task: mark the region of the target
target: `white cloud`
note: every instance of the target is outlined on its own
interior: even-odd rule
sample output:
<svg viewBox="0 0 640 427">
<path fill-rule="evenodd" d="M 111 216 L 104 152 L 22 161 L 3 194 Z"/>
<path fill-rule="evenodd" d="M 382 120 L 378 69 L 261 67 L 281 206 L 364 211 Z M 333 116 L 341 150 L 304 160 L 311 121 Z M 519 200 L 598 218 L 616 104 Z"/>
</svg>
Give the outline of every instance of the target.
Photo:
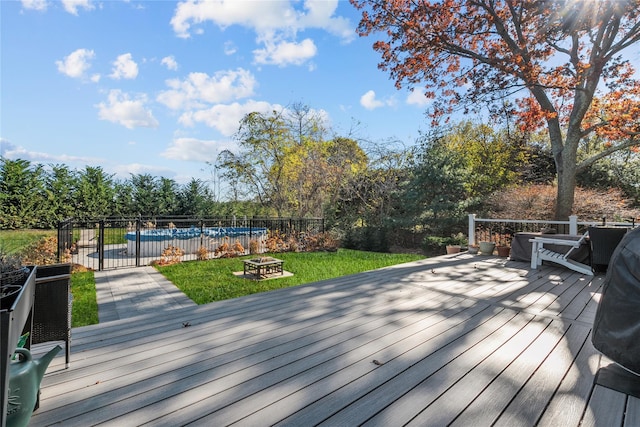
<svg viewBox="0 0 640 427">
<path fill-rule="evenodd" d="M 77 16 L 78 14 L 78 9 L 81 8 L 85 10 L 91 10 L 95 8 L 93 4 L 92 4 L 90 0 L 62 0 L 64 8 L 67 12 Z"/>
<path fill-rule="evenodd" d="M 246 70 L 239 68 L 235 70 L 220 71 L 211 76 L 204 73 L 190 73 L 185 80 L 173 79 L 165 81 L 170 90 L 162 92 L 157 96 L 157 101 L 172 109 L 204 108 L 206 102 L 210 104 L 230 101 L 252 96 L 257 83 L 253 74 Z"/>
<path fill-rule="evenodd" d="M 130 164 L 120 164 L 112 167 L 111 170 L 115 173 L 116 177 L 124 179 L 129 179 L 133 173 L 133 175 L 149 174 L 153 176 L 160 176 L 170 178 L 172 178 L 177 174 L 173 171 L 165 167 L 156 166 L 137 163 L 132 163 Z"/>
<path fill-rule="evenodd" d="M 44 164 L 51 163 L 62 163 L 66 164 L 73 163 L 77 163 L 82 165 L 91 164 L 99 164 L 104 161 L 104 159 L 89 157 L 75 156 L 64 154 L 53 154 L 42 152 L 30 151 L 20 146 L 18 146 L 5 139 L 0 138 L 0 156 L 5 158 L 14 160 L 19 159 L 27 160 L 31 162 Z"/>
<path fill-rule="evenodd" d="M 138 66 L 136 62 L 132 59 L 131 53 L 127 53 L 118 56 L 117 58 L 113 63 L 112 75 L 111 73 L 110 77 L 114 79 L 135 79 L 138 74 Z"/>
<path fill-rule="evenodd" d="M 355 37 L 355 29 L 346 17 L 333 16 L 337 8 L 339 0 L 308 0 L 304 2 L 304 7 L 308 12 L 301 16 L 300 22 L 304 28 L 321 28 L 341 38 L 346 42 L 353 40 Z"/>
<path fill-rule="evenodd" d="M 178 65 L 174 57 L 172 56 L 169 56 L 162 58 L 161 63 L 162 64 L 166 66 L 168 70 L 174 70 L 174 71 L 178 69 Z"/>
<path fill-rule="evenodd" d="M 25 9 L 31 10 L 44 11 L 48 8 L 48 4 L 46 0 L 21 0 L 22 6 Z"/>
<path fill-rule="evenodd" d="M 274 110 L 280 110 L 283 108 L 279 105 L 261 101 L 250 101 L 244 104 L 234 103 L 228 105 L 220 104 L 204 110 L 186 112 L 179 118 L 179 122 L 185 126 L 192 126 L 196 123 L 202 123 L 217 130 L 226 136 L 231 136 L 238 131 L 240 120 L 247 114 L 253 112 L 268 113 Z"/>
<path fill-rule="evenodd" d="M 58 68 L 58 71 L 72 78 L 85 78 L 85 72 L 89 69 L 91 65 L 89 61 L 95 57 L 95 54 L 93 50 L 83 49 L 78 49 L 65 57 L 64 60 L 55 62 Z"/>
<path fill-rule="evenodd" d="M 230 0 L 210 1 L 188 0 L 179 3 L 171 20 L 174 31 L 180 38 L 189 38 L 192 25 L 197 25 L 209 21 L 223 28 L 233 25 L 240 25 L 252 28 L 259 32 L 265 30 L 286 26 L 294 21 L 292 12 L 289 7 L 289 1 L 266 1 L 252 2 L 249 8 L 247 1 Z"/>
<path fill-rule="evenodd" d="M 414 90 L 408 95 L 406 99 L 406 103 L 410 105 L 414 105 L 422 107 L 429 105 L 433 101 L 426 97 L 422 92 L 418 90 Z"/>
<path fill-rule="evenodd" d="M 360 97 L 360 103 L 365 109 L 372 110 L 385 106 L 396 106 L 396 101 L 393 97 L 389 97 L 385 99 L 381 100 L 376 98 L 375 90 L 370 90 Z"/>
<path fill-rule="evenodd" d="M 234 54 L 237 52 L 237 48 L 233 41 L 226 41 L 224 44 L 224 53 L 229 56 Z"/>
<path fill-rule="evenodd" d="M 360 97 L 360 103 L 365 109 L 372 110 L 384 106 L 385 104 L 384 102 L 376 99 L 376 93 L 372 90 L 370 90 Z"/>
<path fill-rule="evenodd" d="M 293 64 L 298 65 L 317 54 L 317 49 L 314 42 L 308 38 L 299 43 L 296 39 L 298 32 L 310 29 L 321 29 L 339 37 L 346 42 L 352 41 L 356 34 L 348 18 L 334 16 L 338 5 L 338 0 L 306 0 L 302 2 L 290 0 L 251 2 L 249 8 L 247 0 L 221 0 L 215 1 L 187 0 L 179 3 L 171 20 L 174 31 L 178 37 L 187 38 L 193 33 L 202 33 L 202 28 L 193 29 L 192 27 L 209 21 L 222 29 L 234 25 L 244 26 L 255 31 L 257 44 L 265 46 L 254 50 L 256 63 L 283 65 Z"/>
<path fill-rule="evenodd" d="M 254 50 L 254 55 L 256 63 L 261 64 L 271 64 L 281 66 L 285 66 L 291 64 L 300 65 L 316 55 L 317 49 L 314 43 L 311 39 L 306 39 L 299 43 L 283 41 L 272 41 L 270 40 L 265 42 L 265 48 Z"/>
<path fill-rule="evenodd" d="M 339 0 L 305 0 L 302 9 L 294 7 L 301 3 L 291 0 L 250 2 L 250 8 L 247 0 L 222 0 L 214 1 L 188 0 L 179 3 L 171 20 L 171 25 L 178 36 L 188 38 L 192 25 L 210 21 L 223 29 L 232 25 L 242 25 L 253 29 L 258 33 L 274 30 L 281 30 L 292 33 L 306 29 L 316 28 L 325 30 L 346 40 L 352 40 L 355 36 L 354 29 L 347 18 L 334 16 Z"/>
<path fill-rule="evenodd" d="M 107 103 L 103 102 L 97 105 L 99 112 L 99 119 L 106 120 L 120 124 L 130 129 L 141 127 L 147 127 L 154 128 L 158 127 L 159 123 L 153 116 L 151 110 L 145 109 L 147 98 L 143 94 L 134 99 L 130 99 L 129 95 L 118 90 L 110 90 Z"/>
<path fill-rule="evenodd" d="M 0 157 L 7 157 L 5 153 L 9 152 L 15 149 L 15 145 L 13 144 L 8 140 L 0 137 Z"/>
<path fill-rule="evenodd" d="M 214 162 L 221 151 L 237 146 L 232 142 L 223 142 L 212 140 L 202 140 L 194 138 L 183 137 L 181 138 L 176 138 L 166 150 L 160 154 L 163 157 L 174 160 L 202 162 Z"/>
</svg>

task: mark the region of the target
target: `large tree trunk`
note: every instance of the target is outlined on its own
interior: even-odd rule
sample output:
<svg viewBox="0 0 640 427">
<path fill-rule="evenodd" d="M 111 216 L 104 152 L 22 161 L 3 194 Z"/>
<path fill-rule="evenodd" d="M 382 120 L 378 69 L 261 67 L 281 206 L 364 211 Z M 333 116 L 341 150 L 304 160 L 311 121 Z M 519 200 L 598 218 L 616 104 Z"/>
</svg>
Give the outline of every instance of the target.
<svg viewBox="0 0 640 427">
<path fill-rule="evenodd" d="M 565 140 L 562 134 L 559 121 L 555 117 L 548 120 L 549 135 L 554 159 L 556 167 L 557 185 L 557 193 L 555 211 L 555 220 L 567 220 L 572 213 L 574 201 L 574 195 L 576 184 L 576 179 L 577 167 L 576 163 L 577 155 L 577 150 L 580 139 L 579 133 L 575 132 L 574 127 L 570 127 Z"/>
<path fill-rule="evenodd" d="M 563 145 L 562 142 L 562 137 L 559 138 L 560 142 L 558 143 L 556 134 L 556 142 L 552 137 L 552 144 L 557 171 L 557 193 L 555 215 L 555 220 L 568 220 L 569 216 L 573 213 L 573 207 L 575 198 L 575 194 L 577 167 L 577 151 L 580 139 L 579 133 L 575 131 L 575 127 L 570 127 Z M 555 149 L 559 146 L 561 148 Z"/>
<path fill-rule="evenodd" d="M 557 178 L 558 183 L 557 188 L 557 194 L 555 214 L 555 219 L 566 221 L 573 212 L 574 197 L 576 184 L 576 174 L 575 167 L 566 167 L 562 168 L 562 172 L 558 171 Z M 571 164 L 565 161 L 565 165 Z"/>
</svg>

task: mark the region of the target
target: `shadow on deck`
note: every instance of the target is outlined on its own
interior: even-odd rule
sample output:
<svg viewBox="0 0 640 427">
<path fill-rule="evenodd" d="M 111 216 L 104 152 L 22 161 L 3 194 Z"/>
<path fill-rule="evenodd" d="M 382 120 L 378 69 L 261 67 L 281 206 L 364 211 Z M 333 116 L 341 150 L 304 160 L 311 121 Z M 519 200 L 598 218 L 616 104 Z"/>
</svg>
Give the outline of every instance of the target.
<svg viewBox="0 0 640 427">
<path fill-rule="evenodd" d="M 330 425 L 474 425 L 625 426 L 640 425 L 640 399 L 595 383 L 597 370 L 610 363 L 593 348 L 589 337 L 603 276 L 591 277 L 547 266 L 531 271 L 528 265 L 499 258 L 462 254 L 428 259 L 364 273 L 201 306 L 74 329 L 70 370 L 55 360 L 42 383 L 41 408 L 35 412 L 30 425 L 168 425 Z"/>
</svg>

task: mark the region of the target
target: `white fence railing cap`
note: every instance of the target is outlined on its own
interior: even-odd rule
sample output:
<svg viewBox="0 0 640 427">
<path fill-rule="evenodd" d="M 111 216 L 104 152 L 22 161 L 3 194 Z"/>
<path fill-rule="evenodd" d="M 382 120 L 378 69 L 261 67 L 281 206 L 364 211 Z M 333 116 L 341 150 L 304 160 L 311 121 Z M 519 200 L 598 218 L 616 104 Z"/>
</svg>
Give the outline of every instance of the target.
<svg viewBox="0 0 640 427">
<path fill-rule="evenodd" d="M 597 225 L 616 227 L 627 227 L 632 228 L 636 226 L 635 220 L 628 222 L 623 222 L 607 221 L 605 217 L 598 221 L 578 221 L 577 215 L 571 215 L 568 220 L 564 221 L 558 220 L 534 220 L 512 219 L 479 218 L 474 214 L 469 214 L 468 237 L 469 244 L 475 244 L 475 235 L 476 223 L 528 224 L 551 225 L 568 225 L 570 235 L 579 235 L 578 227 L 599 226 Z"/>
</svg>

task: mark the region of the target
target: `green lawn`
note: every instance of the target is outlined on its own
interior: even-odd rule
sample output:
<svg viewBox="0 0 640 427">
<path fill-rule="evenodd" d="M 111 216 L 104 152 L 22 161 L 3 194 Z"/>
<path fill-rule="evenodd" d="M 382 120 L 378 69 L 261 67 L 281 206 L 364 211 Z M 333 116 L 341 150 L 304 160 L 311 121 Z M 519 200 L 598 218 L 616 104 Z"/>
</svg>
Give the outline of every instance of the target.
<svg viewBox="0 0 640 427">
<path fill-rule="evenodd" d="M 98 308 L 96 296 L 96 290 L 94 274 L 91 270 L 87 272 L 76 272 L 71 275 L 71 291 L 73 296 L 72 315 L 72 327 L 84 326 L 99 323 L 98 316 Z"/>
<path fill-rule="evenodd" d="M 110 228 L 106 229 L 104 235 L 105 245 L 116 244 L 120 244 L 127 243 L 125 236 L 127 232 L 127 228 Z M 95 232 L 97 237 L 98 231 L 96 228 Z"/>
<path fill-rule="evenodd" d="M 73 296 L 72 309 L 72 327 L 84 326 L 98 323 L 98 309 L 96 295 L 95 281 L 93 272 L 76 272 L 71 275 L 71 291 Z M 4 253 L 11 254 L 18 254 L 30 245 L 45 237 L 56 235 L 56 230 L 0 230 L 0 248 Z"/>
<path fill-rule="evenodd" d="M 7 254 L 15 254 L 31 244 L 45 237 L 58 235 L 56 230 L 0 230 L 0 250 Z"/>
<path fill-rule="evenodd" d="M 193 261 L 157 268 L 165 277 L 171 281 L 191 299 L 198 304 L 203 304 L 281 288 L 289 287 L 321 280 L 333 278 L 425 258 L 419 255 L 378 253 L 341 249 L 337 252 L 291 253 L 281 253 L 272 255 L 284 261 L 284 270 L 294 273 L 292 277 L 259 281 L 250 280 L 234 276 L 233 272 L 243 271 L 243 260 L 252 257 L 248 256 L 239 258 L 219 259 L 204 261 Z"/>
<path fill-rule="evenodd" d="M 293 253 L 281 253 L 272 255 L 284 261 L 284 269 L 292 273 L 293 277 L 261 281 L 255 281 L 237 277 L 233 273 L 243 270 L 243 260 L 252 256 L 204 261 L 192 261 L 164 267 L 157 267 L 159 271 L 171 281 L 196 303 L 201 304 L 282 288 L 333 278 L 425 258 L 420 255 L 378 253 L 341 249 L 337 252 Z M 71 291 L 73 295 L 72 318 L 72 326 L 76 327 L 99 323 L 94 274 L 90 271 L 73 273 L 71 280 Z M 0 248 L 6 253 L 17 253 L 29 244 L 49 235 L 55 235 L 55 230 L 21 230 L 19 231 L 0 231 Z M 105 236 L 105 241 L 114 242 L 122 239 L 126 230 L 122 230 L 109 236 Z"/>
</svg>

